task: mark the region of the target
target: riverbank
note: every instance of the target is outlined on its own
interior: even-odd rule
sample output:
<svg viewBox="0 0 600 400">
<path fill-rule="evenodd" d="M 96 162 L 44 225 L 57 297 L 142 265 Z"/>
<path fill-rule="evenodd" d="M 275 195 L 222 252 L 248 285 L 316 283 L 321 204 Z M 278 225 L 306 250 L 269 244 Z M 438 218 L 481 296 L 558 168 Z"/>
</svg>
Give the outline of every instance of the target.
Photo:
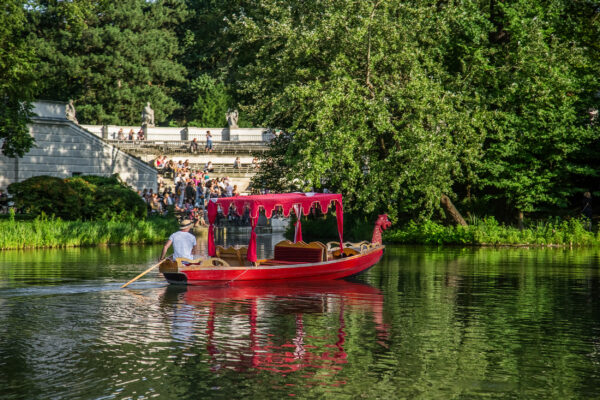
<svg viewBox="0 0 600 400">
<path fill-rule="evenodd" d="M 45 248 L 52 248 L 86 246 L 121 244 L 138 244 L 161 243 L 172 233 L 178 229 L 177 220 L 173 218 L 154 217 L 143 220 L 117 221 L 65 221 L 57 219 L 39 217 L 29 221 L 19 221 L 12 219 L 0 220 L 0 249 Z"/>
<path fill-rule="evenodd" d="M 600 245 L 600 237 L 597 232 L 586 230 L 585 221 L 577 219 L 562 220 L 556 219 L 538 223 L 528 226 L 521 230 L 516 227 L 499 224 L 493 217 L 475 221 L 468 226 L 446 226 L 430 221 L 426 221 L 418 224 L 412 221 L 403 227 L 390 230 L 384 233 L 383 239 L 386 243 L 440 245 L 446 244 L 451 245 L 501 245 L 526 246 L 530 245 L 545 246 L 585 246 Z"/>
</svg>

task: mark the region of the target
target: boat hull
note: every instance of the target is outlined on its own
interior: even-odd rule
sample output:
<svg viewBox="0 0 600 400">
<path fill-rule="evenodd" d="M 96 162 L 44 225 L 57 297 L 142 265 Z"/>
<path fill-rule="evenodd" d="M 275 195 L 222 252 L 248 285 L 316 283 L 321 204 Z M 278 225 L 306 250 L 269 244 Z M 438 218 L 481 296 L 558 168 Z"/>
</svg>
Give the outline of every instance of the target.
<svg viewBox="0 0 600 400">
<path fill-rule="evenodd" d="M 275 281 L 295 279 L 300 280 L 329 280 L 345 278 L 363 272 L 378 263 L 383 254 L 384 246 L 379 246 L 364 253 L 349 257 L 337 259 L 319 263 L 274 265 L 253 267 L 211 267 L 199 269 L 182 270 L 178 272 L 165 272 L 164 276 L 170 284 L 179 284 L 204 285 L 208 283 L 224 283 L 238 281 Z"/>
</svg>

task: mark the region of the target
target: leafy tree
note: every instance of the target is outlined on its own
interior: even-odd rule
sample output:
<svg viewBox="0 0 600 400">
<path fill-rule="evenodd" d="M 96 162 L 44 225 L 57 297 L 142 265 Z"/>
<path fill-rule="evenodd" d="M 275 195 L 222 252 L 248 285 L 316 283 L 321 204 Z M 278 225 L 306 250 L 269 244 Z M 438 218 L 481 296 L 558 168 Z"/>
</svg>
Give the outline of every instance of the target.
<svg viewBox="0 0 600 400">
<path fill-rule="evenodd" d="M 190 126 L 218 127 L 225 126 L 226 122 L 226 113 L 228 109 L 229 97 L 224 84 L 218 81 L 207 74 L 203 74 L 191 82 L 190 87 L 190 91 L 196 95 L 196 100 L 190 108 L 187 114 L 188 122 Z"/>
<path fill-rule="evenodd" d="M 185 0 L 189 14 L 185 21 L 178 27 L 176 31 L 183 49 L 180 59 L 181 64 L 185 66 L 188 72 L 187 80 L 191 83 L 184 87 L 177 93 L 177 97 L 183 107 L 182 113 L 178 116 L 182 122 L 194 126 L 225 126 L 225 114 L 229 107 L 237 107 L 231 97 L 232 89 L 235 85 L 235 75 L 229 73 L 233 55 L 231 44 L 236 39 L 236 34 L 228 26 L 229 17 L 243 10 L 252 10 L 251 2 L 236 0 Z M 252 126 L 251 122 L 247 123 L 242 115 L 239 122 L 239 126 Z M 249 52 L 246 57 L 251 57 L 253 53 Z"/>
<path fill-rule="evenodd" d="M 233 31 L 239 38 L 232 47 L 236 56 L 231 72 L 239 82 L 237 96 L 245 102 L 244 110 L 262 124 L 287 129 L 291 134 L 274 142 L 255 184 L 302 189 L 327 187 L 344 193 L 354 208 L 369 212 L 382 208 L 393 214 L 397 209 L 429 216 L 437 207 L 442 194 L 474 195 L 488 204 L 500 203 L 503 209 L 527 212 L 567 207 L 569 200 L 598 173 L 599 165 L 594 159 L 599 125 L 591 123 L 586 109 L 596 106 L 598 89 L 598 10 L 592 3 L 561 0 L 547 0 L 433 2 L 409 1 L 400 4 L 384 0 L 356 3 L 342 0 L 285 6 L 270 0 L 261 0 L 250 10 L 243 9 L 231 18 Z M 255 48 L 253 60 L 245 58 L 249 48 Z"/>
<path fill-rule="evenodd" d="M 3 139 L 2 146 L 2 153 L 7 156 L 12 157 L 22 156 L 30 149 L 34 142 L 27 128 L 27 123 L 32 115 L 30 102 L 34 98 L 36 89 L 34 72 L 36 59 L 35 50 L 26 40 L 27 28 L 27 23 L 25 11 L 25 2 L 21 0 L 6 0 L 1 3 L 0 8 L 0 140 Z"/>
<path fill-rule="evenodd" d="M 577 186 L 578 177 L 594 176 L 598 172 L 588 164 L 584 154 L 587 148 L 594 145 L 600 133 L 597 126 L 592 125 L 586 111 L 595 102 L 594 95 L 600 88 L 597 76 L 597 44 L 586 43 L 592 30 L 598 34 L 598 24 L 590 25 L 590 19 L 595 18 L 593 8 L 580 2 L 557 0 L 552 1 L 523 0 L 512 2 L 492 2 L 497 10 L 490 17 L 498 28 L 490 46 L 490 68 L 484 88 L 487 94 L 486 103 L 494 117 L 487 126 L 487 139 L 485 145 L 485 156 L 481 171 L 483 193 L 492 199 L 499 199 L 510 209 L 526 212 L 536 211 L 549 207 L 565 208 L 574 192 L 586 191 Z M 587 36 L 582 34 L 582 28 L 587 30 Z"/>
<path fill-rule="evenodd" d="M 264 177 L 281 175 L 285 182 L 294 183 L 302 189 L 326 187 L 344 193 L 351 208 L 367 212 L 384 210 L 394 215 L 398 209 L 429 214 L 435 210 L 443 193 L 451 193 L 453 184 L 473 170 L 481 156 L 482 130 L 487 114 L 477 103 L 476 90 L 470 84 L 487 62 L 478 47 L 487 40 L 490 24 L 473 1 L 461 2 L 460 7 L 444 3 L 428 4 L 420 1 L 396 2 L 383 1 L 353 2 L 343 0 L 302 3 L 292 7 L 270 0 L 260 0 L 253 11 L 232 17 L 232 29 L 240 38 L 233 46 L 235 53 L 242 56 L 250 46 L 258 48 L 253 61 L 241 67 L 236 74 L 239 84 L 238 96 L 245 100 L 244 111 L 268 126 L 284 128 L 291 132 L 286 146 L 274 145 L 261 171 Z"/>
<path fill-rule="evenodd" d="M 172 96 L 185 76 L 185 69 L 175 58 L 181 53 L 178 41 L 172 29 L 186 17 L 185 3 L 177 0 L 161 0 L 149 2 L 142 0 L 127 0 L 116 2 L 105 0 L 76 0 L 69 2 L 54 0 L 38 0 L 32 6 L 30 14 L 36 37 L 34 41 L 40 50 L 41 62 L 39 66 L 45 86 L 41 96 L 63 99 L 73 98 L 77 106 L 79 120 L 88 123 L 134 124 L 140 122 L 140 112 L 148 100 L 154 109 L 157 122 L 165 121 L 178 106 Z"/>
</svg>

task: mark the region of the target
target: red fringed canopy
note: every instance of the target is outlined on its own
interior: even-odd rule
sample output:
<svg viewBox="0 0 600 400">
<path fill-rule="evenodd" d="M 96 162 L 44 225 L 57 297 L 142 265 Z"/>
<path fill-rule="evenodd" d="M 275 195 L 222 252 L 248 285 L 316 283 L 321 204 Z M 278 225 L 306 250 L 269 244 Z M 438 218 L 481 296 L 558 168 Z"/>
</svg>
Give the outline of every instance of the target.
<svg viewBox="0 0 600 400">
<path fill-rule="evenodd" d="M 208 204 L 207 208 L 210 226 L 209 229 L 208 248 L 210 256 L 216 256 L 216 249 L 214 243 L 214 235 L 212 234 L 217 213 L 217 205 L 220 205 L 224 215 L 228 215 L 232 204 L 237 215 L 243 215 L 245 209 L 249 208 L 252 225 L 252 231 L 248 251 L 248 260 L 254 263 L 257 259 L 256 254 L 256 236 L 255 229 L 260 209 L 263 209 L 267 218 L 271 218 L 274 211 L 277 207 L 281 207 L 285 216 L 289 217 L 290 213 L 295 205 L 301 206 L 303 215 L 308 215 L 313 204 L 319 204 L 323 213 L 327 213 L 332 202 L 335 204 L 338 230 L 341 245 L 343 245 L 343 217 L 342 194 L 308 193 L 285 193 L 283 194 L 274 194 L 230 197 L 226 198 L 211 199 Z"/>
</svg>

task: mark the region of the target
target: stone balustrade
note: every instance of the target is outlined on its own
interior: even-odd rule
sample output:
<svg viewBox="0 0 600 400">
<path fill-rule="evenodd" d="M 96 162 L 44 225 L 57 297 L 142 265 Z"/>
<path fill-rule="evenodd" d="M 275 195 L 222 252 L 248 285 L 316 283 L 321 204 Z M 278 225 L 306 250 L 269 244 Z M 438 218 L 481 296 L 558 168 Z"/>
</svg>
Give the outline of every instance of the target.
<svg viewBox="0 0 600 400">
<path fill-rule="evenodd" d="M 269 142 L 274 136 L 272 132 L 264 128 L 239 128 L 233 129 L 225 128 L 169 127 L 148 127 L 146 131 L 146 140 L 151 141 L 190 141 L 195 138 L 200 142 L 205 142 L 207 130 L 211 132 L 213 142 Z M 140 126 L 120 126 L 110 125 L 106 126 L 107 131 L 105 137 L 103 137 L 103 125 L 80 125 L 93 134 L 106 140 L 117 140 L 119 130 L 122 129 L 126 138 L 131 129 L 137 136 Z"/>
</svg>

